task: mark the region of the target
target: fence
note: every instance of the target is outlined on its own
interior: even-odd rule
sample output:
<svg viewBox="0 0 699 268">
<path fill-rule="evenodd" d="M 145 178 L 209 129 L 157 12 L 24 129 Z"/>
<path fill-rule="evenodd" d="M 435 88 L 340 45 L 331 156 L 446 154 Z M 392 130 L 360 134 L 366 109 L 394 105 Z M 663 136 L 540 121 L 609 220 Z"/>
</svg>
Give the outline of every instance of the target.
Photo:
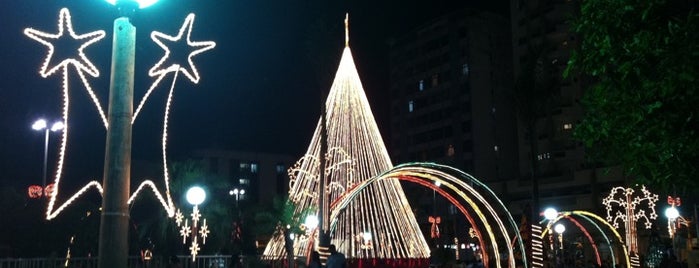
<svg viewBox="0 0 699 268">
<path fill-rule="evenodd" d="M 191 256 L 177 256 L 178 266 L 170 266 L 172 261 L 168 258 L 155 256 L 148 261 L 144 261 L 139 257 L 128 257 L 128 268 L 167 268 L 171 267 L 190 268 L 218 268 L 241 267 L 250 267 L 247 260 L 243 258 L 238 259 L 228 255 L 198 255 L 196 261 L 192 261 Z M 80 258 L 37 258 L 15 259 L 0 259 L 0 268 L 58 268 L 65 267 L 88 268 L 94 268 L 98 267 L 96 257 L 87 258 L 84 257 Z"/>
</svg>

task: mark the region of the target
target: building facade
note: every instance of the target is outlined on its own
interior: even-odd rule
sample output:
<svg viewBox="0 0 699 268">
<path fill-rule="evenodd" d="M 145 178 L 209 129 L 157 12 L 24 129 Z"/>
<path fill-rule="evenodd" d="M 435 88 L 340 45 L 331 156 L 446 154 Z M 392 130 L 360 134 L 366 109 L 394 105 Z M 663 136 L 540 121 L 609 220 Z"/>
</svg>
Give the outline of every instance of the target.
<svg viewBox="0 0 699 268">
<path fill-rule="evenodd" d="M 228 179 L 230 183 L 230 190 L 234 191 L 238 188 L 237 192 L 230 192 L 231 195 L 236 195 L 237 200 L 246 202 L 250 204 L 270 204 L 275 196 L 284 196 L 288 194 L 289 184 L 289 179 L 287 170 L 297 159 L 290 155 L 253 152 L 245 152 L 211 149 L 203 149 L 195 152 L 195 157 L 203 161 L 211 174 L 217 175 Z"/>
<path fill-rule="evenodd" d="M 506 19 L 494 14 L 472 10 L 461 10 L 435 19 L 392 41 L 390 56 L 390 86 L 391 104 L 390 123 L 391 135 L 389 147 L 392 158 L 395 163 L 422 161 L 441 163 L 456 167 L 475 176 L 482 181 L 494 182 L 515 178 L 518 170 L 515 120 L 512 102 L 511 56 L 505 51 L 510 51 L 509 26 Z"/>
<path fill-rule="evenodd" d="M 580 37 L 571 32 L 570 20 L 578 14 L 580 3 L 576 0 L 536 0 L 532 1 L 512 0 L 510 5 L 511 15 L 513 67 L 516 90 L 521 90 L 520 94 L 529 94 L 530 98 L 520 98 L 529 101 L 516 103 L 520 107 L 529 108 L 530 113 L 518 113 L 518 132 L 520 179 L 508 182 L 507 188 L 512 199 L 520 201 L 510 204 L 512 210 L 517 210 L 530 201 L 532 194 L 532 172 L 537 178 L 539 189 L 539 198 L 540 210 L 548 206 L 556 207 L 560 210 L 581 209 L 600 212 L 602 196 L 613 186 L 623 183 L 623 177 L 619 169 L 599 168 L 585 159 L 585 151 L 583 145 L 572 137 L 573 130 L 578 122 L 582 120 L 583 111 L 579 102 L 585 87 L 585 79 L 574 73 L 563 79 L 563 73 L 573 50 L 579 46 Z M 517 83 L 527 80 L 536 81 L 535 88 L 518 87 Z"/>
</svg>

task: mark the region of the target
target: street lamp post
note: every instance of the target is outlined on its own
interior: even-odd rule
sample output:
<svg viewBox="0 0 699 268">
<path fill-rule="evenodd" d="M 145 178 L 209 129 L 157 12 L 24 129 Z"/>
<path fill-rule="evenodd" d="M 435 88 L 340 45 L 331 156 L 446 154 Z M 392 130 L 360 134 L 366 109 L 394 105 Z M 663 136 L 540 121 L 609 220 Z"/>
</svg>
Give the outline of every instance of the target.
<svg viewBox="0 0 699 268">
<path fill-rule="evenodd" d="M 235 189 L 233 189 L 229 191 L 229 195 L 231 196 L 235 195 L 236 207 L 238 207 L 238 203 L 239 203 L 240 196 L 242 196 L 245 194 L 245 190 L 243 189 L 233 188 Z"/>
<path fill-rule="evenodd" d="M 558 212 L 556 209 L 552 208 L 546 208 L 543 213 L 544 217 L 547 221 L 547 228 L 551 227 L 558 216 Z M 552 232 L 549 232 L 548 236 L 549 244 L 549 254 L 553 254 L 551 255 L 547 255 L 551 257 L 551 262 L 553 263 L 555 259 L 557 249 L 555 248 L 554 247 L 554 243 L 553 236 Z"/>
<path fill-rule="evenodd" d="M 153 4 L 158 0 L 105 0 L 117 7 L 121 13 L 119 17 L 114 20 L 108 118 L 108 125 L 105 150 L 105 158 L 103 178 L 103 195 L 101 220 L 99 236 L 98 259 L 98 267 L 103 268 L 109 267 L 120 268 L 127 267 L 128 251 L 128 225 L 129 219 L 128 200 L 130 192 L 130 168 L 132 135 L 133 99 L 136 29 L 130 22 L 129 16 L 133 14 L 136 8 L 143 8 Z"/>
<path fill-rule="evenodd" d="M 559 223 L 555 225 L 554 230 L 558 235 L 560 261 L 562 261 L 560 263 L 564 268 L 565 264 L 564 246 L 563 239 L 563 234 L 565 230 L 566 229 L 564 225 Z"/>
<path fill-rule="evenodd" d="M 33 123 L 32 128 L 37 131 L 45 130 L 45 138 L 44 147 L 42 179 L 42 189 L 45 189 L 47 184 L 47 162 L 48 152 L 49 136 L 49 132 L 56 132 L 64 128 L 64 124 L 61 120 L 56 122 L 49 128 L 46 120 L 40 119 Z"/>
</svg>

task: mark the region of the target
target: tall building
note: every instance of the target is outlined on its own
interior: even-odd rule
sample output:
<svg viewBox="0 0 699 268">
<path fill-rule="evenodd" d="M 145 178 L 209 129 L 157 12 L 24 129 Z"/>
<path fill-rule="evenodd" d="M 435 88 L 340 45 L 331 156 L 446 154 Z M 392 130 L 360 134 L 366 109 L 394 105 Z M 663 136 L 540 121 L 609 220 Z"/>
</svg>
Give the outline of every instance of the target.
<svg viewBox="0 0 699 268">
<path fill-rule="evenodd" d="M 392 160 L 396 163 L 419 161 L 443 163 L 463 170 L 486 182 L 502 181 L 515 178 L 518 174 L 516 127 L 513 106 L 509 26 L 506 19 L 491 13 L 467 9 L 454 12 L 429 22 L 392 41 L 390 56 L 390 89 L 391 101 L 390 124 L 391 133 L 390 146 Z"/>
<path fill-rule="evenodd" d="M 514 77 L 518 82 L 529 78 L 540 82 L 534 96 L 528 97 L 532 101 L 516 103 L 521 107 L 533 108 L 532 119 L 533 125 L 527 125 L 526 114 L 519 113 L 519 126 L 518 131 L 520 168 L 521 180 L 508 182 L 509 196 L 514 200 L 520 200 L 519 204 L 511 204 L 511 209 L 516 210 L 526 202 L 530 202 L 532 194 L 532 170 L 536 169 L 539 190 L 540 210 L 548 206 L 554 206 L 560 210 L 581 209 L 599 211 L 601 204 L 601 197 L 613 186 L 624 182 L 618 169 L 597 168 L 586 161 L 583 145 L 572 137 L 574 126 L 582 120 L 583 112 L 579 102 L 585 86 L 583 79 L 574 74 L 563 80 L 562 75 L 573 49 L 579 45 L 579 37 L 570 31 L 570 21 L 579 11 L 580 2 L 576 0 L 537 0 L 531 1 L 511 0 L 511 15 L 513 62 Z"/>
<path fill-rule="evenodd" d="M 449 165 L 470 174 L 491 186 L 496 193 L 505 193 L 504 183 L 518 177 L 516 124 L 512 98 L 511 45 L 509 27 L 506 18 L 487 12 L 466 9 L 453 12 L 428 22 L 392 41 L 390 55 L 390 148 L 391 159 L 397 164 L 412 162 L 434 162 Z M 425 237 L 432 237 L 430 217 L 442 218 L 441 236 L 430 241 L 436 245 L 453 243 L 453 237 L 468 237 L 467 230 L 458 226 L 468 226 L 455 207 L 433 191 L 417 185 L 406 183 L 404 189 L 410 198 Z"/>
<path fill-rule="evenodd" d="M 289 188 L 289 179 L 287 170 L 298 159 L 290 155 L 253 152 L 243 152 L 213 149 L 203 149 L 195 152 L 194 156 L 204 162 L 210 173 L 229 179 L 231 190 L 238 189 L 237 198 L 253 204 L 270 204 L 275 196 L 283 196 L 287 195 Z M 240 190 L 246 191 L 242 195 Z"/>
</svg>

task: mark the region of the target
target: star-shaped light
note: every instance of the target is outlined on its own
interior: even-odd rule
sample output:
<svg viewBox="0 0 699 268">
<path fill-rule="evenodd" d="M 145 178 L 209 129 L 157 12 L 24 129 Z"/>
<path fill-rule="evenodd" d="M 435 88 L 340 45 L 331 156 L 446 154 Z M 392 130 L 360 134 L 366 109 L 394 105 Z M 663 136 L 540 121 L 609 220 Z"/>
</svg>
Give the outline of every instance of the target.
<svg viewBox="0 0 699 268">
<path fill-rule="evenodd" d="M 191 229 L 189 225 L 188 227 L 188 221 L 186 218 L 184 225 L 181 227 L 180 232 L 180 236 L 184 237 L 183 238 L 183 244 L 186 243 L 187 236 L 188 238 L 191 233 Z"/>
<path fill-rule="evenodd" d="M 195 236 L 190 247 L 189 247 L 191 255 L 192 255 L 192 261 L 195 261 L 199 251 L 201 250 L 197 241 L 197 237 Z"/>
<path fill-rule="evenodd" d="M 191 33 L 195 15 L 189 13 L 176 36 L 171 36 L 160 32 L 154 31 L 151 34 L 152 40 L 165 51 L 165 55 L 149 70 L 149 75 L 152 77 L 163 75 L 167 73 L 180 71 L 188 77 L 190 81 L 196 84 L 200 78 L 199 74 L 192 60 L 193 57 L 203 52 L 214 48 L 216 44 L 212 41 L 191 41 Z M 188 62 L 188 66 L 183 66 L 178 63 L 173 63 L 166 66 L 163 64 L 169 59 L 170 53 L 170 49 L 163 41 L 177 42 L 181 42 L 185 40 L 181 40 L 186 30 L 186 45 L 192 49 L 187 58 Z"/>
<path fill-rule="evenodd" d="M 206 218 L 205 220 L 204 218 L 203 223 L 199 231 L 200 236 L 202 237 L 203 243 L 201 244 L 205 244 L 206 240 L 207 237 L 210 232 L 208 229 L 208 226 L 206 222 Z"/>
<path fill-rule="evenodd" d="M 89 59 L 84 55 L 84 49 L 90 45 L 104 38 L 106 34 L 103 30 L 95 31 L 80 35 L 76 34 L 73 28 L 70 13 L 66 7 L 60 10 L 58 25 L 58 32 L 54 34 L 48 33 L 31 28 L 25 29 L 24 34 L 48 47 L 48 54 L 40 70 L 41 76 L 45 78 L 51 75 L 61 68 L 67 68 L 69 64 L 73 64 L 79 72 L 85 72 L 94 77 L 99 76 L 99 71 Z M 77 49 L 77 58 L 58 59 L 54 58 L 54 42 L 66 38 L 70 38 L 74 40 L 79 40 L 83 41 L 82 45 Z M 50 64 L 59 61 L 53 65 Z M 68 34 L 64 34 L 67 30 Z"/>
<path fill-rule="evenodd" d="M 178 227 L 181 225 L 184 218 L 184 216 L 180 210 L 178 209 L 175 215 L 175 221 Z"/>
<path fill-rule="evenodd" d="M 193 211 L 191 215 L 192 220 L 193 224 L 192 226 L 196 227 L 200 218 L 201 218 L 201 214 L 199 211 L 198 206 L 194 206 L 193 209 Z"/>
</svg>

